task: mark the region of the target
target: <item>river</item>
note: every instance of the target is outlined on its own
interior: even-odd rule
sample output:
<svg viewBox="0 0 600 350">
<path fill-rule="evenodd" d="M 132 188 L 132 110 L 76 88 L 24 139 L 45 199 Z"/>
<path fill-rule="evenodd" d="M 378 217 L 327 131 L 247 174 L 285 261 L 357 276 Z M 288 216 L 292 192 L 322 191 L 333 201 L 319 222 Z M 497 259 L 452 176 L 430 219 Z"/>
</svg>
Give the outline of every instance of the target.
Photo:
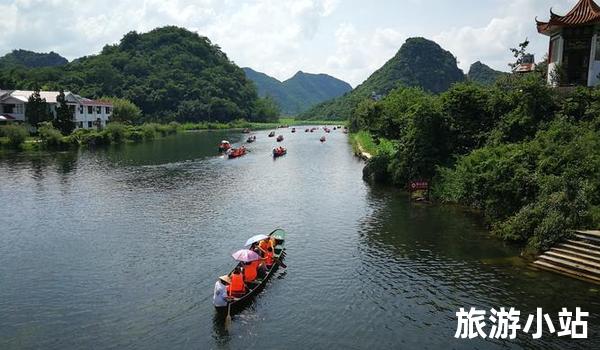
<svg viewBox="0 0 600 350">
<path fill-rule="evenodd" d="M 477 215 L 451 206 L 410 204 L 406 194 L 394 189 L 370 186 L 361 180 L 363 162 L 353 156 L 346 135 L 334 130 L 323 144 L 318 141 L 322 132 L 292 134 L 289 129 L 280 129 L 289 154 L 275 161 L 270 153 L 276 142 L 260 131 L 247 156 L 232 161 L 216 155 L 216 146 L 223 137 L 241 143 L 245 135 L 230 131 L 185 133 L 151 142 L 94 150 L 32 154 L 3 154 L 0 161 L 0 349 L 237 349 L 257 347 L 268 349 L 505 348 L 599 348 L 600 298 L 597 286 L 534 269 L 519 256 L 519 247 L 508 245 L 490 236 Z M 286 269 L 280 269 L 261 294 L 246 308 L 234 315 L 230 330 L 225 330 L 211 303 L 215 278 L 234 266 L 230 255 L 252 235 L 269 232 L 278 226 L 288 231 Z M 575 341 L 547 333 L 539 341 L 521 332 L 516 340 L 454 340 L 459 307 L 487 309 L 512 306 L 521 311 L 521 323 L 539 307 L 551 315 L 557 329 L 559 308 L 580 306 L 588 313 L 589 339 Z"/>
</svg>

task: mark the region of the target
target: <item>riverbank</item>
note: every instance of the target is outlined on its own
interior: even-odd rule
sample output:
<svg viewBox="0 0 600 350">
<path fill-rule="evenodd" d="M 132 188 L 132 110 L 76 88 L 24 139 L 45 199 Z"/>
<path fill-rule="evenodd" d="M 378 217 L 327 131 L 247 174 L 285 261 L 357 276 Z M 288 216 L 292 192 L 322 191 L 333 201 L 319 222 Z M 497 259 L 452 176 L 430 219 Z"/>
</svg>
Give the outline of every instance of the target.
<svg viewBox="0 0 600 350">
<path fill-rule="evenodd" d="M 375 156 L 382 153 L 390 153 L 394 152 L 394 147 L 395 147 L 393 142 L 385 139 L 378 140 L 378 143 L 375 142 L 372 136 L 369 132 L 363 130 L 355 133 L 350 133 L 350 140 L 354 154 L 362 159 L 367 161 L 371 159 Z"/>
<path fill-rule="evenodd" d="M 244 120 L 238 120 L 227 123 L 206 122 L 181 124 L 174 122 L 168 124 L 146 123 L 139 125 L 129 125 L 118 123 L 112 123 L 103 129 L 79 129 L 68 135 L 63 135 L 49 124 L 40 127 L 39 134 L 31 137 L 23 126 L 0 126 L 0 151 L 37 151 L 41 149 L 52 150 L 62 150 L 84 146 L 97 146 L 113 144 L 144 142 L 186 131 L 217 130 L 241 130 L 245 129 L 256 130 L 262 130 L 275 129 L 283 125 L 289 126 L 308 125 L 338 125 L 339 122 L 330 121 L 296 120 L 292 118 L 282 118 L 276 123 L 266 123 L 248 122 Z"/>
</svg>

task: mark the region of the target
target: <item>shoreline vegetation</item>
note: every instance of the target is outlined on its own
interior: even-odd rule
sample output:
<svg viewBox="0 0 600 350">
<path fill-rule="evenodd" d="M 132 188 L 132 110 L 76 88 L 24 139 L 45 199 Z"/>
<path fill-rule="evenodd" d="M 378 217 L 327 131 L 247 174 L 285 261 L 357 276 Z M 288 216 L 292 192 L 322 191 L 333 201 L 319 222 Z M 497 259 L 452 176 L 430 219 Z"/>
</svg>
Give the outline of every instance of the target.
<svg viewBox="0 0 600 350">
<path fill-rule="evenodd" d="M 495 85 L 487 86 L 471 83 L 458 83 L 442 94 L 432 94 L 417 88 L 397 88 L 379 101 L 364 99 L 354 110 L 349 122 L 354 150 L 373 154 L 362 172 L 366 181 L 388 184 L 406 189 L 410 180 L 429 180 L 432 200 L 441 203 L 456 204 L 480 211 L 492 234 L 506 241 L 522 244 L 526 255 L 535 254 L 549 248 L 555 243 L 571 235 L 571 230 L 600 227 L 600 221 L 600 88 L 577 88 L 562 90 L 549 87 L 541 74 L 501 78 Z"/>
<path fill-rule="evenodd" d="M 4 151 L 36 151 L 40 150 L 61 151 L 81 147 L 93 147 L 114 144 L 146 142 L 182 132 L 194 131 L 237 130 L 249 129 L 254 131 L 259 130 L 275 129 L 283 125 L 291 126 L 310 125 L 339 125 L 340 121 L 296 120 L 292 118 L 282 118 L 277 122 L 249 122 L 245 120 L 236 120 L 228 123 L 216 122 L 181 123 L 173 122 L 167 124 L 153 123 L 144 123 L 140 125 L 133 125 L 117 122 L 109 123 L 104 129 L 78 129 L 68 135 L 64 135 L 50 123 L 40 123 L 37 135 L 30 136 L 27 126 L 19 125 L 8 125 L 0 126 L 0 154 Z"/>
</svg>

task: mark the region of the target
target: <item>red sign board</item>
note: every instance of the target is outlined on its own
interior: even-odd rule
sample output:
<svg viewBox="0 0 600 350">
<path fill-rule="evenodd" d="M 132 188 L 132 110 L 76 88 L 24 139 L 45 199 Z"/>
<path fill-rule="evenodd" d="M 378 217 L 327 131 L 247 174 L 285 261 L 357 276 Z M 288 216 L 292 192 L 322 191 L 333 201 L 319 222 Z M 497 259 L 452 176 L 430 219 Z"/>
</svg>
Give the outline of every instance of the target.
<svg viewBox="0 0 600 350">
<path fill-rule="evenodd" d="M 415 181 L 411 181 L 409 185 L 410 192 L 411 191 L 424 190 L 428 190 L 428 182 L 423 180 L 417 180 Z"/>
</svg>

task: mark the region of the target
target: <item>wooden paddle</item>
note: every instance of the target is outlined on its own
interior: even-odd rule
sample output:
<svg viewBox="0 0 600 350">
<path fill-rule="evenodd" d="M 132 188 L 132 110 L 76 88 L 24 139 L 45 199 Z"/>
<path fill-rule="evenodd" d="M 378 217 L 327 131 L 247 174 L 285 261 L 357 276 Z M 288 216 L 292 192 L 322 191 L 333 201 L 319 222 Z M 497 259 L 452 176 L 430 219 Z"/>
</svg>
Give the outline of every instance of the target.
<svg viewBox="0 0 600 350">
<path fill-rule="evenodd" d="M 232 320 L 231 319 L 230 310 L 231 302 L 228 302 L 227 317 L 226 315 L 225 322 L 225 329 L 227 329 L 228 330 Z"/>
</svg>

